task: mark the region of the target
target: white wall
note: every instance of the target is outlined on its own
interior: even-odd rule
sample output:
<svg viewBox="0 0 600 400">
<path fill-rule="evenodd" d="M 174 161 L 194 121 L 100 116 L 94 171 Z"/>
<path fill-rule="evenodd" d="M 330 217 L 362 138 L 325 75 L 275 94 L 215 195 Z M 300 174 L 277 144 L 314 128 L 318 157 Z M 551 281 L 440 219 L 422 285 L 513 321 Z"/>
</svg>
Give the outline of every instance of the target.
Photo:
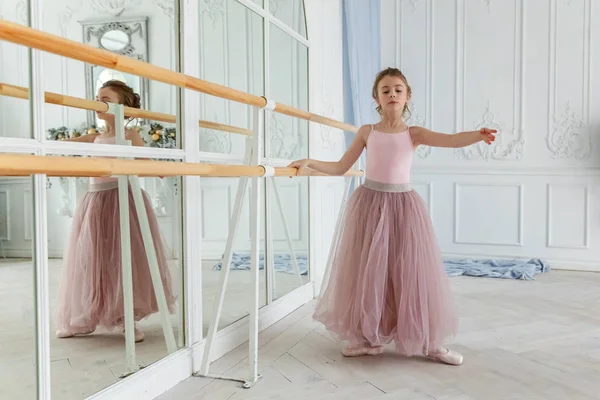
<svg viewBox="0 0 600 400">
<path fill-rule="evenodd" d="M 592 0 L 513 0 L 509 1 L 447 0 L 382 1 L 382 66 L 397 66 L 404 71 L 414 92 L 413 124 L 448 133 L 488 126 L 500 131 L 495 144 L 490 147 L 480 144 L 454 151 L 449 149 L 420 149 L 413 171 L 415 186 L 429 204 L 442 250 L 449 255 L 513 257 L 537 257 L 550 261 L 553 268 L 600 269 L 600 230 L 596 193 L 600 172 L 598 132 L 593 105 L 600 100 L 600 84 L 594 73 L 600 66 L 592 55 L 600 50 L 599 10 L 591 7 Z"/>
<path fill-rule="evenodd" d="M 310 111 L 331 118 L 344 121 L 342 37 L 342 0 L 312 0 L 305 2 L 307 13 L 309 37 L 311 41 L 309 74 L 311 83 L 310 90 Z M 321 177 L 312 179 L 310 184 L 311 202 L 311 255 L 312 275 L 317 293 L 320 289 L 321 282 L 326 265 L 333 233 L 337 220 L 344 187 L 344 178 L 338 177 L 327 178 Z M 323 125 L 310 123 L 310 157 L 322 160 L 339 160 L 345 150 L 344 135 L 340 130 Z"/>
</svg>

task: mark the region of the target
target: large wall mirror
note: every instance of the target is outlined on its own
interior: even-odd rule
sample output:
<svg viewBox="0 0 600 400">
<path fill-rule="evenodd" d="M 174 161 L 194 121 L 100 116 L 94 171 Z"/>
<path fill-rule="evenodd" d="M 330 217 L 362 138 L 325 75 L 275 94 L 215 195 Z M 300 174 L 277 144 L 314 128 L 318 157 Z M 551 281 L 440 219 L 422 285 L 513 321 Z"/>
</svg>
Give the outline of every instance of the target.
<svg viewBox="0 0 600 400">
<path fill-rule="evenodd" d="M 260 96 L 266 95 L 279 102 L 308 110 L 308 48 L 305 41 L 297 38 L 306 36 L 304 6 L 301 0 L 255 2 L 287 26 L 283 27 L 272 25 L 265 31 L 265 24 L 273 24 L 251 8 L 236 0 L 224 0 L 219 7 L 210 2 L 201 2 L 198 50 L 201 62 L 200 78 Z M 308 179 L 304 177 L 290 180 L 286 177 L 266 181 L 261 197 L 261 231 L 259 272 L 260 286 L 260 306 L 267 306 L 297 290 L 310 281 L 309 268 L 309 242 Z M 208 326 L 214 316 L 214 300 L 219 288 L 223 257 L 230 235 L 229 222 L 234 212 L 239 179 L 229 178 L 202 179 L 202 261 L 204 334 L 208 331 Z M 248 314 L 248 288 L 251 283 L 250 242 L 249 230 L 250 212 L 247 196 L 242 208 L 237 235 L 232 239 L 233 253 L 228 284 L 218 329 L 227 329 Z M 308 125 L 306 121 L 270 112 L 266 121 L 264 154 L 286 165 L 289 160 L 308 156 Z M 253 118 L 251 107 L 204 94 L 201 111 L 202 118 L 234 126 L 253 129 Z M 247 143 L 245 136 L 201 129 L 200 151 L 212 153 L 209 159 L 213 162 L 223 154 L 222 162 L 242 162 Z M 269 56 L 265 59 L 267 48 Z"/>
<path fill-rule="evenodd" d="M 109 307 L 121 298 L 119 285 L 120 251 L 118 209 L 110 199 L 115 196 L 114 182 L 99 183 L 89 177 L 74 178 L 49 178 L 46 194 L 49 266 L 50 350 L 53 399 L 84 399 L 124 379 L 131 370 L 127 364 L 125 340 L 120 307 Z M 139 178 L 147 203 L 145 209 L 149 220 L 168 307 L 168 318 L 162 318 L 155 300 L 156 294 L 148 274 L 147 255 L 132 239 L 132 254 L 136 261 L 132 268 L 135 277 L 134 300 L 136 336 L 134 372 L 172 354 L 165 337 L 174 338 L 176 350 L 184 347 L 183 310 L 182 235 L 181 182 L 179 178 Z M 43 31 L 116 54 L 140 60 L 160 67 L 176 71 L 178 66 L 179 16 L 174 6 L 165 7 L 165 2 L 96 0 L 91 1 L 43 0 Z M 44 91 L 77 98 L 96 99 L 99 85 L 111 79 L 126 83 L 139 98 L 140 109 L 177 116 L 177 87 L 48 53 L 42 53 Z M 111 135 L 93 112 L 46 103 L 44 112 L 46 140 L 59 142 L 71 150 L 79 146 L 63 142 L 64 139 L 77 139 L 88 134 L 102 133 L 102 144 L 110 144 Z M 181 143 L 175 124 L 148 119 L 127 121 L 129 127 L 135 127 L 147 148 L 179 148 Z M 18 241 L 24 236 L 13 222 L 9 241 L 4 242 L 7 256 L 31 259 L 31 241 Z M 21 201 L 11 201 L 11 214 L 28 216 L 30 201 L 22 202 L 29 185 L 14 183 L 10 194 Z M 1 0 L 2 6 L 8 1 L 8 9 L 16 9 L 19 0 Z M 85 288 L 89 294 L 82 302 L 79 288 Z M 22 329 L 11 322 L 12 330 L 21 335 Z M 130 232 L 139 232 L 134 219 Z M 26 355 L 25 341 L 18 350 Z M 25 274 L 20 282 L 32 282 Z M 27 370 L 21 369 L 23 375 L 31 376 Z M 26 262 L 20 269 L 27 273 Z"/>
<path fill-rule="evenodd" d="M 80 22 L 83 27 L 83 39 L 85 44 L 137 59 L 146 62 L 148 61 L 147 24 L 147 18 L 126 19 L 95 21 L 86 21 Z M 149 93 L 147 80 L 138 76 L 125 73 L 107 68 L 102 66 L 86 64 L 85 70 L 86 88 L 86 98 L 94 99 L 102 85 L 109 80 L 117 80 L 127 83 L 134 91 L 140 95 L 143 104 L 149 104 Z M 102 128 L 104 121 L 98 118 L 94 112 L 88 111 L 88 124 Z M 139 121 L 143 124 L 148 121 Z"/>
</svg>

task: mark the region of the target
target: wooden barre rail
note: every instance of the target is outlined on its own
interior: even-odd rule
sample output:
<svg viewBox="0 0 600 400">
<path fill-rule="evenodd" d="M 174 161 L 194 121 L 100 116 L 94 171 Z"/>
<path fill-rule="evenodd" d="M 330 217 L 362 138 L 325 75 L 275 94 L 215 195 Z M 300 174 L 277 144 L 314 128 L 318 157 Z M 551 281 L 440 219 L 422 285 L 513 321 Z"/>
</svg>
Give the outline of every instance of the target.
<svg viewBox="0 0 600 400">
<path fill-rule="evenodd" d="M 110 52 L 25 26 L 0 19 L 0 39 L 95 65 L 101 66 L 153 80 L 189 89 L 230 100 L 258 107 L 263 107 L 267 104 L 265 98 L 206 81 L 138 60 Z M 355 126 L 283 104 L 276 103 L 275 112 L 356 133 L 359 129 Z"/>
<path fill-rule="evenodd" d="M 73 158 L 57 156 L 26 155 L 18 154 L 1 154 L 0 159 L 0 176 L 25 176 L 33 174 L 43 174 L 54 177 L 107 177 L 119 175 L 136 175 L 141 177 L 192 176 L 221 177 L 262 176 L 266 169 L 261 166 L 230 165 L 175 162 L 147 160 L 127 160 L 97 157 L 83 158 Z M 298 169 L 286 167 L 274 167 L 276 176 L 295 176 Z M 342 176 L 362 176 L 364 172 L 357 170 L 351 170 Z M 302 176 L 330 176 L 314 171 L 308 171 Z"/>
<path fill-rule="evenodd" d="M 93 100 L 89 100 L 50 92 L 45 92 L 45 102 L 47 103 L 88 110 L 102 112 L 106 112 L 108 108 L 106 103 Z M 149 111 L 128 107 L 124 107 L 124 113 L 126 117 L 143 118 L 151 120 L 172 123 L 176 123 L 176 116 L 174 115 Z M 251 130 L 243 128 L 207 121 L 199 120 L 199 126 L 205 128 L 249 136 L 253 134 Z M 0 95 L 8 96 L 23 99 L 29 99 L 29 89 L 27 88 L 3 83 L 0 83 Z"/>
</svg>

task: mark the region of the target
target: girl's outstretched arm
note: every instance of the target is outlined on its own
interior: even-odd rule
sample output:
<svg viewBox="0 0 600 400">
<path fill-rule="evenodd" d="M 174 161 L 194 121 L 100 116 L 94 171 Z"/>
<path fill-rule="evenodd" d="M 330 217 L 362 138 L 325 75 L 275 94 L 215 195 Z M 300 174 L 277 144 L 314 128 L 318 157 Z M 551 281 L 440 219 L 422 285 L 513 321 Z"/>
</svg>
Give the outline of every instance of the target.
<svg viewBox="0 0 600 400">
<path fill-rule="evenodd" d="M 369 124 L 360 128 L 356 135 L 354 140 L 351 145 L 339 161 L 335 162 L 329 162 L 310 159 L 304 159 L 295 161 L 288 165 L 288 167 L 298 168 L 297 176 L 301 175 L 306 168 L 312 169 L 328 175 L 341 175 L 347 172 L 357 160 L 360 156 L 366 144 L 366 140 L 371 129 Z"/>
<path fill-rule="evenodd" d="M 466 147 L 475 143 L 482 141 L 489 145 L 495 140 L 494 134 L 497 133 L 497 130 L 486 128 L 482 128 L 476 131 L 469 131 L 452 134 L 437 133 L 422 127 L 410 127 L 410 133 L 415 146 L 420 145 L 426 145 L 432 147 L 440 147 L 459 148 Z"/>
</svg>

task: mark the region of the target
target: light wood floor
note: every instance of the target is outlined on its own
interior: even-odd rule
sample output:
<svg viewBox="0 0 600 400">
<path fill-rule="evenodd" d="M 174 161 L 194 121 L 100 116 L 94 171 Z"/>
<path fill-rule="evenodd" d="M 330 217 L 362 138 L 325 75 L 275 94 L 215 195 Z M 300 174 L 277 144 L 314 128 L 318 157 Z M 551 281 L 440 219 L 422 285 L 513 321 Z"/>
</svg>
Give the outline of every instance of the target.
<svg viewBox="0 0 600 400">
<path fill-rule="evenodd" d="M 532 281 L 522 281 L 464 277 L 450 278 L 461 312 L 461 331 L 450 347 L 463 353 L 466 362 L 460 367 L 447 366 L 419 358 L 405 358 L 394 355 L 391 348 L 379 356 L 347 359 L 340 354 L 340 346 L 311 317 L 312 303 L 298 310 L 262 333 L 260 337 L 260 371 L 263 377 L 253 389 L 241 389 L 238 383 L 204 378 L 190 378 L 162 396 L 160 400 L 238 399 L 274 400 L 323 399 L 466 400 L 505 400 L 512 399 L 535 400 L 565 400 L 600 399 L 600 274 L 562 271 L 553 271 Z M 211 373 L 244 377 L 247 366 L 247 349 L 245 344 L 213 363 Z"/>
<path fill-rule="evenodd" d="M 52 398 L 59 400 L 81 400 L 119 381 L 119 377 L 126 371 L 124 339 L 119 331 L 110 332 L 100 327 L 93 335 L 57 340 L 55 333 L 56 296 L 61 273 L 62 260 L 49 260 L 51 376 L 52 382 Z M 28 400 L 36 397 L 34 321 L 35 316 L 32 261 L 28 260 L 0 260 L 0 400 Z M 137 324 L 146 336 L 143 342 L 136 344 L 136 358 L 139 365 L 147 366 L 168 355 L 159 315 L 155 314 Z M 230 276 L 220 327 L 226 326 L 247 315 L 247 288 L 251 281 L 250 271 L 233 271 Z M 204 327 L 207 331 L 212 313 L 212 301 L 218 286 L 220 272 L 212 269 L 216 261 L 207 259 L 203 264 Z M 277 283 L 277 295 L 282 296 L 299 286 L 297 276 L 278 272 L 275 279 Z M 170 268 L 174 287 L 178 295 L 180 272 L 177 260 L 173 261 Z M 179 310 L 171 319 L 176 339 L 179 339 L 180 314 Z M 265 299 L 265 273 L 261 270 L 261 298 Z"/>
</svg>

